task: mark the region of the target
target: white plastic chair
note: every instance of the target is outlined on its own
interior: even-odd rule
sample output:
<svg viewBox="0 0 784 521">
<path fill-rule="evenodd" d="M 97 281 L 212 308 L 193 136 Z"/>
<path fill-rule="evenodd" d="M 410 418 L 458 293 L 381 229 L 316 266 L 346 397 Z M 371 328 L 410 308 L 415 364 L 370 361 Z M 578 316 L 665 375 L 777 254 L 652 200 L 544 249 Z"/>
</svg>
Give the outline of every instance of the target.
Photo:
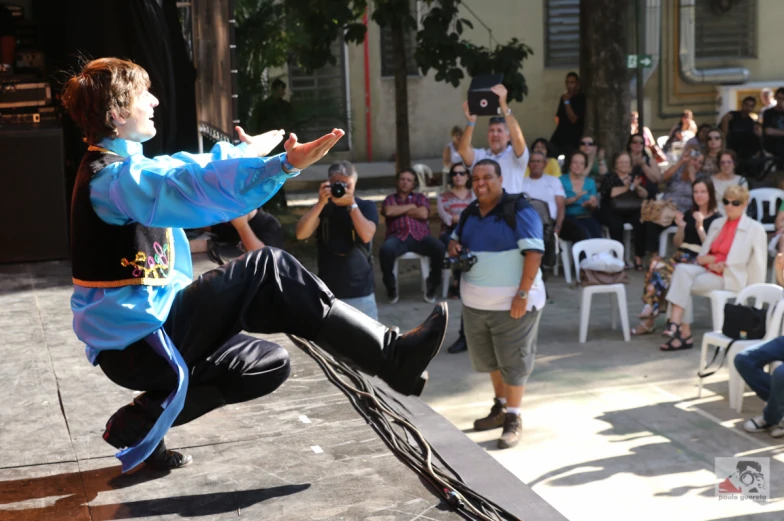
<svg viewBox="0 0 784 521">
<path fill-rule="evenodd" d="M 633 226 L 629 223 L 624 223 L 623 242 L 625 250 L 625 260 L 627 264 L 631 264 L 632 260 L 631 242 L 632 238 Z M 605 226 L 602 227 L 603 236 L 608 239 L 610 238 L 609 229 Z"/>
<path fill-rule="evenodd" d="M 659 238 L 659 249 L 658 253 L 660 258 L 664 259 L 667 255 L 668 246 L 669 242 L 669 236 L 676 234 L 678 229 L 677 226 L 671 226 L 662 231 Z"/>
<path fill-rule="evenodd" d="M 784 190 L 773 188 L 758 188 L 750 190 L 750 198 L 749 205 L 754 204 L 756 207 L 756 218 L 760 223 L 764 217 L 763 213 L 764 209 L 763 203 L 768 202 L 768 216 L 775 217 L 779 207 L 778 200 L 784 201 Z M 762 223 L 765 230 L 771 232 L 775 232 L 775 224 L 771 223 Z"/>
<path fill-rule="evenodd" d="M 558 276 L 559 268 L 559 257 L 561 260 L 561 264 L 563 265 L 565 280 L 567 284 L 572 284 L 571 249 L 572 243 L 564 240 L 557 237 L 556 246 L 556 261 L 553 270 L 554 276 Z"/>
<path fill-rule="evenodd" d="M 730 351 L 727 355 L 726 359 L 730 374 L 729 387 L 729 397 L 730 407 L 740 413 L 742 409 L 743 393 L 745 383 L 734 366 L 734 358 L 740 351 L 751 346 L 769 341 L 779 336 L 782 328 L 782 318 L 784 318 L 784 288 L 771 284 L 754 284 L 743 289 L 738 295 L 736 302 L 745 305 L 752 305 L 752 299 L 755 308 L 760 309 L 767 304 L 766 333 L 763 339 L 747 340 L 737 340 L 733 343 Z M 700 359 L 698 370 L 703 371 L 706 367 L 708 350 L 710 345 L 726 348 L 732 340 L 724 335 L 719 329 L 703 334 Z M 698 397 L 701 396 L 704 379 L 700 377 L 698 387 Z M 723 308 L 720 317 L 723 326 Z"/>
<path fill-rule="evenodd" d="M 413 252 L 408 252 L 396 258 L 393 268 L 396 286 L 398 283 L 398 265 L 400 260 L 419 260 L 422 279 L 422 289 L 426 301 L 427 301 L 426 294 L 427 282 L 430 272 L 430 262 L 428 257 L 423 255 L 417 254 Z"/>
<path fill-rule="evenodd" d="M 590 315 L 591 300 L 594 294 L 610 293 L 612 325 L 613 330 L 617 328 L 617 315 L 620 314 L 622 330 L 625 342 L 630 340 L 627 299 L 626 298 L 625 285 L 621 283 L 601 285 L 582 287 L 581 295 L 579 342 L 585 344 L 587 337 L 587 332 Z M 584 253 L 589 258 L 595 254 L 606 252 L 612 253 L 619 259 L 624 259 L 624 246 L 620 242 L 608 239 L 587 239 L 574 244 L 572 248 L 572 255 L 578 285 L 580 280 L 580 255 Z"/>
</svg>

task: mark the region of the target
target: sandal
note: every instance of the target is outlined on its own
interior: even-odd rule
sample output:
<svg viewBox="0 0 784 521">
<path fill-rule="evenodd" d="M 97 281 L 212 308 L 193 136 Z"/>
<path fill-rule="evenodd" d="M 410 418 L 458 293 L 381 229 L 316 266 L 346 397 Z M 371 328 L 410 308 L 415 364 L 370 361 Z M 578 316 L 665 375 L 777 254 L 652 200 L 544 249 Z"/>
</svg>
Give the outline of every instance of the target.
<svg viewBox="0 0 784 521">
<path fill-rule="evenodd" d="M 662 332 L 662 336 L 670 338 L 674 335 L 675 331 L 672 327 L 674 325 L 672 321 L 667 320 L 665 327 L 665 328 Z"/>
<path fill-rule="evenodd" d="M 693 343 L 691 335 L 685 338 L 681 337 L 681 326 L 677 325 L 676 329 L 671 338 L 664 344 L 660 346 L 660 351 L 675 351 L 689 349 L 693 348 Z M 677 347 L 673 344 L 677 341 L 681 343 Z"/>
<path fill-rule="evenodd" d="M 639 319 L 656 318 L 659 314 L 659 310 L 658 306 L 654 307 L 649 304 L 645 304 L 642 311 L 638 316 Z"/>
<path fill-rule="evenodd" d="M 651 334 L 655 332 L 655 324 L 648 326 L 644 324 L 639 324 L 630 331 L 632 335 L 637 336 Z"/>
</svg>

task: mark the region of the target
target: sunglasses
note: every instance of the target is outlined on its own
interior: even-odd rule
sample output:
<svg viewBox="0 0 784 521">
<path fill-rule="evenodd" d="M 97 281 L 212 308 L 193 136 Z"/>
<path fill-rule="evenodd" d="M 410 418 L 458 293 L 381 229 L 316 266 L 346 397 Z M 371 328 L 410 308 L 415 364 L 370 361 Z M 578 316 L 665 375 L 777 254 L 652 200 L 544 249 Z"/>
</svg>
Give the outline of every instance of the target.
<svg viewBox="0 0 784 521">
<path fill-rule="evenodd" d="M 453 176 L 467 176 L 469 172 L 465 171 L 453 171 Z"/>
<path fill-rule="evenodd" d="M 588 146 L 594 146 L 594 142 L 592 141 L 583 141 L 582 140 L 581 145 Z"/>
<path fill-rule="evenodd" d="M 726 198 L 722 200 L 723 205 L 726 206 L 731 205 L 737 207 L 741 206 L 742 202 L 738 200 L 733 200 L 731 201 Z"/>
</svg>

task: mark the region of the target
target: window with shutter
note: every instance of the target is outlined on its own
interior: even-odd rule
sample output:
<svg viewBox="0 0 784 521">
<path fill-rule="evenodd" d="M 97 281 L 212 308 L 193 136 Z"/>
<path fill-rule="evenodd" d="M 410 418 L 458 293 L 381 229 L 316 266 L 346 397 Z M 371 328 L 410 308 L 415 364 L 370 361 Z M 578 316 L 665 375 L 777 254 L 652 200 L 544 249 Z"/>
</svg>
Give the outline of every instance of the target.
<svg viewBox="0 0 784 521">
<path fill-rule="evenodd" d="M 292 104 L 297 121 L 296 130 L 299 142 L 308 142 L 320 137 L 336 128 L 342 128 L 349 131 L 346 101 L 346 64 L 343 38 L 332 44 L 332 52 L 336 59 L 335 65 L 328 64 L 314 71 L 308 72 L 294 64 L 289 65 L 289 88 L 292 93 Z M 349 150 L 349 140 L 345 138 L 338 141 L 333 150 L 340 151 Z"/>
<path fill-rule="evenodd" d="M 394 77 L 393 47 L 391 34 L 391 30 L 387 27 L 382 27 L 380 36 L 381 44 L 381 73 L 382 77 Z M 416 29 L 408 27 L 405 29 L 404 42 L 407 73 L 410 77 L 420 75 L 414 57 L 414 52 L 416 44 Z M 410 0 L 409 5 L 410 12 L 418 20 L 418 4 L 417 0 Z"/>
<path fill-rule="evenodd" d="M 695 52 L 697 58 L 721 59 L 728 58 L 755 58 L 757 54 L 757 0 L 735 0 L 731 2 L 719 2 L 703 0 L 696 2 L 695 11 Z M 725 3 L 727 8 L 721 8 Z"/>
<path fill-rule="evenodd" d="M 545 0 L 545 67 L 570 67 L 575 68 L 579 66 L 580 53 L 579 48 L 580 33 L 579 26 L 580 11 L 579 6 L 580 0 Z"/>
</svg>

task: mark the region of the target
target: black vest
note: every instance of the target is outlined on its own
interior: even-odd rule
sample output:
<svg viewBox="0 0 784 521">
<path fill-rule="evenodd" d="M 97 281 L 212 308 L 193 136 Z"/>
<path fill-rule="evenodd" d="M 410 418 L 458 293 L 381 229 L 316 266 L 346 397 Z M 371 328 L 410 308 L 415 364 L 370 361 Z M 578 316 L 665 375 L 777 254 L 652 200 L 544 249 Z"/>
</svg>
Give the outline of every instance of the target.
<svg viewBox="0 0 784 521">
<path fill-rule="evenodd" d="M 90 182 L 94 174 L 110 164 L 123 161 L 124 157 L 90 146 L 79 167 L 72 197 L 71 218 L 71 251 L 73 283 L 78 286 L 100 288 L 111 288 L 132 285 L 164 286 L 168 284 L 175 254 L 171 229 L 146 227 L 136 222 L 120 226 L 107 224 L 94 211 L 90 198 Z"/>
</svg>

